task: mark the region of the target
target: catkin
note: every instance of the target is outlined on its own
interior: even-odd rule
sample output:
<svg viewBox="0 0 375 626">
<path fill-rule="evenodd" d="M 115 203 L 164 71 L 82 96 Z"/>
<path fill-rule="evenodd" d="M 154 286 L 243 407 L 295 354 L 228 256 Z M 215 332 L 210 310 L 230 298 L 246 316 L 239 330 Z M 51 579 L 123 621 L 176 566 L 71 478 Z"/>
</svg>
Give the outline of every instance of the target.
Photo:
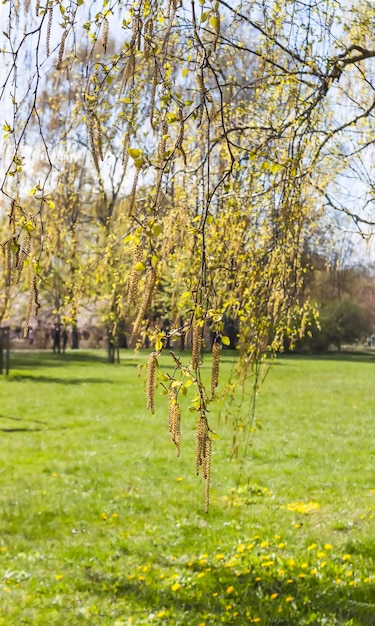
<svg viewBox="0 0 375 626">
<path fill-rule="evenodd" d="M 155 411 L 154 397 L 155 393 L 155 374 L 157 363 L 156 353 L 152 352 L 149 357 L 147 365 L 147 408 L 150 409 L 153 415 Z"/>
<path fill-rule="evenodd" d="M 133 49 L 131 49 L 130 55 L 123 73 L 122 81 L 120 89 L 120 93 L 123 93 L 126 89 L 129 78 L 134 75 L 135 67 L 135 55 Z"/>
<path fill-rule="evenodd" d="M 192 353 L 191 362 L 193 370 L 198 370 L 201 362 L 201 356 L 202 334 L 202 328 L 199 324 L 194 324 L 192 331 Z"/>
<path fill-rule="evenodd" d="M 96 137 L 97 131 L 97 127 L 96 116 L 93 111 L 90 111 L 88 117 L 88 131 L 89 141 L 94 162 L 96 170 L 99 172 L 100 171 L 98 157 Z"/>
<path fill-rule="evenodd" d="M 127 131 L 124 135 L 123 142 L 122 163 L 124 170 L 125 174 L 126 170 L 128 164 L 129 158 L 129 154 L 128 149 L 130 145 L 130 137 Z"/>
<path fill-rule="evenodd" d="M 16 267 L 17 273 L 18 271 L 16 282 L 18 284 L 20 279 L 21 273 L 25 262 L 29 255 L 31 246 L 31 237 L 30 232 L 26 231 L 23 238 L 22 245 L 18 253 Z"/>
<path fill-rule="evenodd" d="M 37 18 L 39 16 L 40 4 L 40 0 L 36 0 L 35 9 L 35 13 Z"/>
<path fill-rule="evenodd" d="M 34 276 L 31 282 L 29 292 L 27 307 L 25 321 L 23 331 L 23 337 L 26 338 L 28 334 L 29 326 L 30 319 L 32 311 L 32 307 L 35 297 L 36 281 L 36 277 Z"/>
<path fill-rule="evenodd" d="M 208 425 L 206 417 L 202 412 L 197 421 L 196 429 L 195 452 L 195 460 L 196 474 L 199 475 L 199 469 L 202 464 L 203 460 L 203 454 L 205 449 L 206 439 L 208 435 Z"/>
<path fill-rule="evenodd" d="M 215 394 L 215 390 L 218 384 L 219 378 L 219 374 L 220 348 L 220 344 L 215 341 L 212 346 L 212 361 L 211 384 L 211 400 Z"/>
<path fill-rule="evenodd" d="M 51 6 L 49 10 L 48 16 L 48 20 L 46 36 L 46 50 L 47 58 L 50 54 L 50 44 L 51 32 L 53 17 L 53 6 Z"/>
<path fill-rule="evenodd" d="M 149 273 L 142 300 L 139 311 L 133 326 L 131 338 L 131 342 L 138 333 L 141 327 L 142 321 L 146 314 L 150 304 L 152 297 L 156 281 L 156 272 L 154 268 L 152 268 Z"/>
<path fill-rule="evenodd" d="M 203 77 L 201 73 L 197 71 L 196 75 L 196 79 L 200 96 L 199 111 L 198 118 L 198 122 L 197 126 L 199 127 L 201 125 L 203 117 L 204 110 L 205 94 L 206 92 Z"/>
<path fill-rule="evenodd" d="M 205 443 L 204 457 L 203 466 L 203 472 L 205 483 L 205 512 L 208 513 L 209 507 L 210 488 L 211 466 L 212 443 L 209 437 L 207 437 Z"/>
<path fill-rule="evenodd" d="M 9 287 L 11 283 L 12 273 L 12 244 L 11 240 L 8 240 L 6 244 L 6 265 L 7 269 L 6 274 L 6 286 Z"/>
<path fill-rule="evenodd" d="M 169 431 L 171 434 L 172 440 L 175 445 L 177 458 L 180 456 L 181 426 L 181 408 L 177 400 L 177 395 L 175 390 L 169 390 Z"/>
<path fill-rule="evenodd" d="M 65 47 L 65 43 L 68 33 L 66 29 L 62 34 L 59 50 L 58 54 L 58 58 L 56 68 L 57 70 L 61 69 L 64 53 Z"/>
<path fill-rule="evenodd" d="M 133 256 L 131 274 L 130 272 L 128 295 L 126 307 L 126 311 L 128 312 L 131 305 L 135 300 L 137 295 L 139 282 L 141 273 L 136 267 L 138 263 L 142 262 L 143 256 L 143 247 L 140 242 L 135 248 Z"/>
<path fill-rule="evenodd" d="M 108 42 L 109 28 L 109 24 L 108 20 L 105 16 L 102 23 L 102 26 L 101 41 L 105 51 L 106 51 L 107 46 Z"/>
<path fill-rule="evenodd" d="M 140 167 L 137 167 L 135 173 L 134 177 L 131 191 L 129 205 L 128 214 L 129 218 L 132 215 L 134 206 L 136 193 L 138 182 L 139 176 L 141 169 Z"/>
<path fill-rule="evenodd" d="M 97 142 L 99 156 L 102 161 L 104 160 L 103 150 L 102 139 L 102 131 L 100 121 L 97 115 L 94 113 L 95 126 L 96 144 Z"/>
</svg>

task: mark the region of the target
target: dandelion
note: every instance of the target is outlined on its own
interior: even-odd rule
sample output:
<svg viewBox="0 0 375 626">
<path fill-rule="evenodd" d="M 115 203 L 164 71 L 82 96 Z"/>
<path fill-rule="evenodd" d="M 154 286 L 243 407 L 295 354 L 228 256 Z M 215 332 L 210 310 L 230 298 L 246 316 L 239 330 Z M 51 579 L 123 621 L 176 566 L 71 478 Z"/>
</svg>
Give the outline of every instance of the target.
<svg viewBox="0 0 375 626">
<path fill-rule="evenodd" d="M 330 550 L 332 549 L 332 545 L 328 543 L 324 544 L 324 549 L 326 550 Z"/>
<path fill-rule="evenodd" d="M 279 549 L 283 549 L 285 547 L 285 543 L 279 543 L 278 546 Z"/>
<path fill-rule="evenodd" d="M 184 480 L 184 478 L 183 477 L 179 477 L 176 479 L 178 483 L 179 482 L 180 482 Z"/>
<path fill-rule="evenodd" d="M 272 594 L 271 594 L 270 598 L 273 600 L 277 598 L 278 597 L 278 593 L 274 593 Z"/>
<path fill-rule="evenodd" d="M 310 551 L 316 548 L 317 546 L 318 545 L 314 543 L 312 544 L 306 548 L 308 549 L 306 550 Z"/>
<path fill-rule="evenodd" d="M 165 616 L 166 616 L 166 611 L 160 611 L 157 613 L 157 617 L 161 618 Z"/>
<path fill-rule="evenodd" d="M 199 572 L 197 576 L 199 578 L 201 578 L 205 576 L 205 572 Z"/>
<path fill-rule="evenodd" d="M 260 545 L 261 548 L 267 548 L 269 546 L 269 542 L 267 541 L 262 541 Z"/>
<path fill-rule="evenodd" d="M 261 618 L 260 617 L 256 617 L 251 620 L 255 623 L 257 623 L 261 622 Z"/>
<path fill-rule="evenodd" d="M 227 589 L 227 594 L 231 594 L 234 590 L 234 587 L 233 586 L 229 586 Z"/>
<path fill-rule="evenodd" d="M 225 555 L 223 554 L 219 554 L 215 556 L 216 560 L 223 560 L 225 557 Z"/>
<path fill-rule="evenodd" d="M 181 585 L 179 583 L 175 583 L 171 586 L 171 590 L 174 592 L 180 589 Z"/>
<path fill-rule="evenodd" d="M 3 546 L 2 548 L 1 546 L 1 551 L 4 552 L 8 551 L 7 550 L 7 547 Z"/>
<path fill-rule="evenodd" d="M 57 581 L 62 579 L 63 577 L 64 576 L 60 574 L 56 574 L 58 575 L 55 575 L 55 578 Z"/>
<path fill-rule="evenodd" d="M 349 554 L 344 554 L 342 558 L 343 561 L 347 561 L 351 560 L 351 555 Z"/>
<path fill-rule="evenodd" d="M 291 602 L 292 602 L 294 598 L 291 596 L 287 596 L 286 598 L 286 602 L 290 603 Z"/>
</svg>

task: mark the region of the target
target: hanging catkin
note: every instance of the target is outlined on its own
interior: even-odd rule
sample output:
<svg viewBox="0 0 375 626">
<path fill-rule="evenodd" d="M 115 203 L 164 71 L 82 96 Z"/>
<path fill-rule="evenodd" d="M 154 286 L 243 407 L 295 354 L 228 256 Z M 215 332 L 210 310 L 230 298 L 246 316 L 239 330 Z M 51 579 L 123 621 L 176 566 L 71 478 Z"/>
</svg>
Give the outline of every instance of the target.
<svg viewBox="0 0 375 626">
<path fill-rule="evenodd" d="M 8 240 L 6 244 L 6 248 L 5 252 L 6 256 L 6 286 L 9 287 L 11 283 L 12 275 L 12 240 Z"/>
<path fill-rule="evenodd" d="M 104 48 L 105 52 L 107 47 L 108 42 L 109 28 L 109 24 L 108 20 L 105 16 L 102 23 L 101 41 Z"/>
<path fill-rule="evenodd" d="M 155 374 L 157 363 L 156 353 L 152 352 L 149 356 L 147 367 L 147 408 L 150 409 L 153 415 L 155 411 L 154 399 L 155 391 Z"/>
<path fill-rule="evenodd" d="M 65 43 L 68 33 L 66 29 L 62 34 L 59 50 L 58 54 L 58 58 L 57 62 L 56 67 L 57 70 L 61 69 L 62 65 L 65 47 Z"/>
<path fill-rule="evenodd" d="M 23 239 L 22 244 L 19 250 L 17 259 L 16 268 L 17 272 L 18 272 L 16 280 L 16 284 L 18 284 L 20 279 L 21 273 L 25 262 L 29 255 L 31 246 L 31 234 L 27 231 L 25 231 Z"/>
<path fill-rule="evenodd" d="M 192 368 L 195 370 L 199 369 L 201 361 L 201 356 L 202 334 L 202 330 L 203 330 L 201 325 L 194 323 L 192 331 L 192 356 L 191 360 Z"/>
<path fill-rule="evenodd" d="M 131 338 L 131 342 L 138 333 L 141 327 L 142 321 L 146 314 L 150 304 L 152 297 L 156 281 L 156 272 L 154 268 L 151 268 L 146 282 L 145 289 L 139 311 L 133 326 Z"/>
<path fill-rule="evenodd" d="M 142 168 L 137 167 L 135 173 L 134 177 L 131 191 L 129 205 L 128 214 L 129 218 L 132 214 L 134 206 L 136 193 L 138 182 L 139 176 L 141 169 Z"/>
<path fill-rule="evenodd" d="M 30 319 L 32 311 L 32 306 L 35 299 L 36 279 L 35 275 L 31 282 L 30 286 L 27 306 L 26 313 L 25 321 L 23 331 L 23 337 L 26 338 L 28 334 L 29 326 Z"/>
<path fill-rule="evenodd" d="M 212 443 L 208 435 L 205 442 L 204 456 L 202 465 L 203 475 L 205 482 L 205 512 L 208 513 L 209 507 L 210 488 L 211 466 Z"/>
<path fill-rule="evenodd" d="M 133 256 L 131 274 L 130 272 L 128 295 L 126 307 L 126 312 L 128 312 L 130 307 L 134 302 L 136 298 L 138 290 L 138 286 L 141 274 L 138 268 L 137 270 L 137 265 L 142 262 L 143 254 L 143 247 L 140 242 L 135 248 Z"/>
<path fill-rule="evenodd" d="M 46 38 L 46 52 L 47 58 L 50 54 L 50 44 L 51 32 L 53 17 L 53 7 L 52 5 L 49 9 L 48 16 L 48 20 Z"/>
<path fill-rule="evenodd" d="M 197 421 L 196 429 L 195 452 L 195 460 L 196 474 L 199 475 L 199 469 L 202 464 L 203 460 L 203 454 L 205 449 L 206 439 L 208 436 L 208 425 L 206 417 L 204 413 L 201 413 Z"/>
<path fill-rule="evenodd" d="M 219 372 L 220 350 L 221 350 L 219 342 L 214 341 L 212 348 L 212 361 L 211 384 L 211 400 L 215 394 L 215 390 L 218 384 L 219 378 Z"/>
<path fill-rule="evenodd" d="M 177 395 L 175 390 L 169 390 L 169 431 L 171 434 L 172 440 L 175 445 L 177 458 L 180 456 L 181 426 L 181 408 L 177 400 Z"/>
</svg>

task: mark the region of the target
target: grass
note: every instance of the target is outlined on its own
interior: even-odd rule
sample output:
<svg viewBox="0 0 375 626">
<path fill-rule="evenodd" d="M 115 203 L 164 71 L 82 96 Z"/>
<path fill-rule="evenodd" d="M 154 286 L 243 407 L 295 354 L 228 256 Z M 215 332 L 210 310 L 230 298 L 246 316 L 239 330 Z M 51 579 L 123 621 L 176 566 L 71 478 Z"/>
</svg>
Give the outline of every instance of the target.
<svg viewBox="0 0 375 626">
<path fill-rule="evenodd" d="M 203 483 L 194 474 L 194 415 L 187 410 L 183 413 L 181 458 L 177 460 L 168 432 L 165 397 L 158 396 L 155 416 L 145 410 L 143 366 L 148 355 L 125 352 L 120 365 L 108 365 L 100 351 L 59 356 L 43 353 L 19 353 L 12 355 L 11 376 L 0 378 L 0 626 L 27 624 L 124 626 L 148 624 L 193 626 L 227 624 L 362 626 L 375 625 L 374 436 L 375 395 L 371 392 L 375 373 L 375 359 L 364 354 L 314 359 L 287 356 L 277 360 L 260 393 L 257 404 L 257 428 L 245 459 L 240 448 L 239 459 L 230 461 L 232 442 L 231 418 L 218 401 L 210 416 L 210 425 L 220 436 L 214 443 L 211 505 L 209 515 L 204 514 Z M 228 376 L 233 359 L 228 351 L 220 367 L 223 380 Z M 209 358 L 203 366 L 209 376 Z"/>
</svg>

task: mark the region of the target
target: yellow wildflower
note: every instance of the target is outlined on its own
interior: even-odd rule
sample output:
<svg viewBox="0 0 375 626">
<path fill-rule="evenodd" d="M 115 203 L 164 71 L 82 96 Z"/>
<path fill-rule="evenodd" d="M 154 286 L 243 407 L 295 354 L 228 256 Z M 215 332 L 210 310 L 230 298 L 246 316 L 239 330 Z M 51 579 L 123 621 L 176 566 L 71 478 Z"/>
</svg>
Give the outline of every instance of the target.
<svg viewBox="0 0 375 626">
<path fill-rule="evenodd" d="M 233 586 L 229 586 L 227 589 L 227 594 L 231 594 L 234 590 L 234 587 Z"/>
<path fill-rule="evenodd" d="M 178 583 L 174 583 L 171 587 L 171 589 L 173 592 L 178 590 L 179 588 L 180 590 L 181 585 Z"/>
</svg>

